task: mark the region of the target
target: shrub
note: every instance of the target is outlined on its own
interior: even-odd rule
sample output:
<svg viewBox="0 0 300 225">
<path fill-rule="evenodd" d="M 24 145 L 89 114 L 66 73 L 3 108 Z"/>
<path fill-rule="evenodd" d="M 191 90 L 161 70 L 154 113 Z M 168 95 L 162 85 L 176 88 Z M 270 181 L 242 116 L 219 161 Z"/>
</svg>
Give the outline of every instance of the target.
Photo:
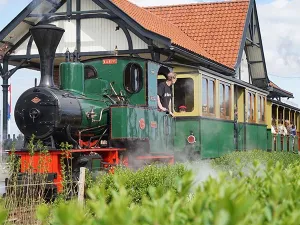
<svg viewBox="0 0 300 225">
<path fill-rule="evenodd" d="M 150 186 L 162 188 L 163 191 L 167 191 L 168 189 L 172 189 L 176 190 L 175 184 L 176 180 L 182 178 L 182 177 L 186 171 L 184 164 L 177 164 L 173 166 L 168 165 L 160 166 L 153 165 L 147 166 L 137 171 L 133 171 L 129 169 L 125 168 L 117 168 L 113 174 L 106 174 L 99 176 L 95 184 L 97 186 L 105 190 L 106 201 L 110 203 L 112 196 L 112 190 L 119 190 L 115 185 L 115 181 L 122 183 L 124 187 L 127 191 L 130 197 L 134 203 L 139 203 L 144 195 L 148 195 L 148 189 Z"/>
<path fill-rule="evenodd" d="M 270 224 L 297 224 L 300 218 L 300 202 L 298 197 L 300 189 L 299 183 L 300 175 L 300 166 L 296 163 L 291 164 L 284 168 L 283 163 L 278 162 L 274 165 L 270 163 L 266 165 L 266 169 L 258 177 L 257 174 L 261 165 L 257 162 L 253 162 L 249 174 L 238 177 L 221 174 L 217 179 L 209 178 L 200 186 L 191 193 L 190 191 L 193 183 L 193 177 L 191 171 L 184 171 L 183 176 L 173 183 L 173 188 L 165 189 L 165 186 L 149 187 L 147 195 L 143 195 L 138 204 L 132 201 L 130 191 L 124 184 L 121 179 L 112 179 L 110 184 L 116 188 L 111 190 L 111 198 L 108 204 L 106 197 L 107 191 L 105 186 L 96 186 L 88 191 L 89 198 L 86 203 L 85 207 L 82 207 L 75 202 L 61 203 L 52 211 L 52 216 L 49 218 L 50 212 L 46 205 L 39 208 L 38 217 L 46 225 L 50 219 L 49 223 L 58 225 L 62 224 L 75 225 L 110 224 L 134 225 L 143 224 L 177 225 L 206 224 L 210 225 L 217 224 L 253 224 L 257 225 Z"/>
<path fill-rule="evenodd" d="M 252 165 L 253 161 L 258 160 L 260 163 L 261 170 L 267 167 L 265 166 L 270 163 L 274 167 L 277 162 L 281 162 L 282 165 L 285 169 L 289 165 L 295 162 L 300 162 L 300 158 L 299 155 L 285 152 L 269 152 L 258 150 L 254 150 L 250 151 L 240 151 L 227 154 L 219 158 L 213 159 L 210 164 L 216 169 L 223 171 L 230 171 L 235 174 L 242 172 L 247 173 Z"/>
</svg>

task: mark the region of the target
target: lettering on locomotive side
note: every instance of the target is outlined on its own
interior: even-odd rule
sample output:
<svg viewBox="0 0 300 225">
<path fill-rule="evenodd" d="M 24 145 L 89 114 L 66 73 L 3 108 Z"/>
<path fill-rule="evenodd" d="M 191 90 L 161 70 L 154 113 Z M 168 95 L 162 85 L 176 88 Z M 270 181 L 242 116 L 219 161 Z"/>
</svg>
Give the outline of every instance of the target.
<svg viewBox="0 0 300 225">
<path fill-rule="evenodd" d="M 108 65 L 117 64 L 117 59 L 103 59 L 103 65 Z"/>
</svg>

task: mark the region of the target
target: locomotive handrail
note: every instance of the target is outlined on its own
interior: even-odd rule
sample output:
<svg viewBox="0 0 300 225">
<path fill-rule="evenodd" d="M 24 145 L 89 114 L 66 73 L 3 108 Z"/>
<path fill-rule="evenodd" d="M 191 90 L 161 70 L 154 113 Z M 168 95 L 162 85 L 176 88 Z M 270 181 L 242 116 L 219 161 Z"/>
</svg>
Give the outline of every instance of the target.
<svg viewBox="0 0 300 225">
<path fill-rule="evenodd" d="M 96 99 L 84 97 L 80 97 L 76 96 L 78 97 L 73 96 L 68 93 L 64 93 L 66 94 L 61 95 L 66 98 L 66 97 L 76 99 L 88 100 L 101 102 L 105 102 L 107 101 Z M 105 94 L 104 96 L 106 97 Z"/>
<path fill-rule="evenodd" d="M 114 88 L 112 84 L 114 82 L 110 82 L 110 86 L 114 93 L 117 97 L 120 102 L 120 99 Z"/>
<path fill-rule="evenodd" d="M 92 122 L 100 122 L 102 118 L 103 112 L 104 111 L 110 110 L 108 109 L 110 108 L 106 108 L 102 109 L 100 113 L 99 120 L 94 120 L 92 117 Z"/>
<path fill-rule="evenodd" d="M 116 104 L 116 101 L 111 98 L 108 94 L 104 94 L 103 96 L 109 99 L 112 103 L 112 104 Z"/>
</svg>

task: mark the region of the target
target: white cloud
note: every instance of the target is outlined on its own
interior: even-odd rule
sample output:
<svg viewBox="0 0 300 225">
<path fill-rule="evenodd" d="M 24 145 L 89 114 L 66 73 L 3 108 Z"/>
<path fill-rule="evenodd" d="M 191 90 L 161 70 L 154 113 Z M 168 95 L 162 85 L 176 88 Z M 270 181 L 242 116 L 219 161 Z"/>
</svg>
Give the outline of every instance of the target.
<svg viewBox="0 0 300 225">
<path fill-rule="evenodd" d="M 0 0 L 0 5 L 5 4 L 9 1 L 7 0 Z"/>
<path fill-rule="evenodd" d="M 300 8 L 300 0 L 276 0 L 268 4 L 258 4 L 258 12 L 261 32 L 268 72 L 271 74 L 282 76 L 300 76 L 300 31 L 299 26 L 300 16 L 299 12 Z"/>
</svg>

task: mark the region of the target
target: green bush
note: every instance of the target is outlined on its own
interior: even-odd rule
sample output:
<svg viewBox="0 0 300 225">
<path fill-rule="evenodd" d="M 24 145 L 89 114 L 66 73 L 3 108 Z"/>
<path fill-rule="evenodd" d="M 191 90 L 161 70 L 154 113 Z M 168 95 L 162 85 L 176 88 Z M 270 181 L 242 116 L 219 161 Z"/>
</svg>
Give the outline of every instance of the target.
<svg viewBox="0 0 300 225">
<path fill-rule="evenodd" d="M 84 224 L 88 225 L 97 224 L 113 224 L 132 225 L 145 224 L 174 225 L 205 224 L 209 225 L 220 224 L 224 225 L 237 224 L 253 224 L 257 225 L 270 224 L 298 224 L 300 217 L 300 200 L 299 196 L 300 188 L 299 182 L 300 178 L 300 166 L 296 163 L 288 166 L 284 168 L 282 163 L 278 162 L 274 165 L 269 163 L 266 168 L 259 176 L 257 174 L 260 169 L 260 164 L 254 161 L 253 166 L 248 175 L 244 175 L 239 178 L 222 174 L 216 179 L 209 178 L 193 192 L 190 191 L 193 184 L 194 177 L 190 171 L 184 173 L 181 179 L 176 180 L 173 184 L 173 188 L 167 190 L 162 187 L 148 187 L 148 195 L 144 195 L 138 204 L 132 201 L 130 193 L 125 187 L 121 180 L 113 179 L 112 183 L 118 190 L 111 190 L 111 200 L 107 204 L 106 197 L 107 193 L 104 186 L 100 187 L 95 187 L 89 190 L 89 198 L 83 208 L 75 202 L 61 203 L 53 210 L 50 219 L 50 224 L 66 224 L 70 225 L 75 224 Z M 49 220 L 50 211 L 46 206 L 42 206 L 37 213 L 40 220 L 47 224 Z"/>
<path fill-rule="evenodd" d="M 162 188 L 164 192 L 171 188 L 176 189 L 174 186 L 176 180 L 181 178 L 187 170 L 183 164 L 177 164 L 173 166 L 169 165 L 161 166 L 151 165 L 137 171 L 133 171 L 129 169 L 125 168 L 117 168 L 113 174 L 106 174 L 99 176 L 99 177 L 94 185 L 98 186 L 105 190 L 106 201 L 110 202 L 112 195 L 112 190 L 119 190 L 115 185 L 115 181 L 121 182 L 126 190 L 127 190 L 130 197 L 134 203 L 139 203 L 144 195 L 148 194 L 148 189 L 150 186 Z"/>
<path fill-rule="evenodd" d="M 262 169 L 266 168 L 266 165 L 270 163 L 275 166 L 277 162 L 281 162 L 282 165 L 285 169 L 289 165 L 296 162 L 300 162 L 300 157 L 298 154 L 294 154 L 285 152 L 269 152 L 258 150 L 254 150 L 250 151 L 239 151 L 227 154 L 219 158 L 213 159 L 210 164 L 216 169 L 223 171 L 230 171 L 236 174 L 243 172 L 247 172 L 252 165 L 252 162 L 256 160 L 259 161 Z"/>
<path fill-rule="evenodd" d="M 150 224 L 169 225 L 183 225 L 202 224 L 211 225 L 252 224 L 258 225 L 285 224 L 299 224 L 300 218 L 300 194 L 300 166 L 298 157 L 279 153 L 269 154 L 272 159 L 265 158 L 265 153 L 254 151 L 250 153 L 236 153 L 224 157 L 224 163 L 214 161 L 214 165 L 222 166 L 218 168 L 228 168 L 232 165 L 236 165 L 234 155 L 240 158 L 237 168 L 247 165 L 249 170 L 245 173 L 241 170 L 235 173 L 220 173 L 217 178 L 210 177 L 194 189 L 194 177 L 191 171 L 186 170 L 184 166 L 180 165 L 165 167 L 148 167 L 135 173 L 128 170 L 117 170 L 115 176 L 107 175 L 102 177 L 99 184 L 88 190 L 88 198 L 84 206 L 80 206 L 74 201 L 60 203 L 53 210 L 45 205 L 41 206 L 37 213 L 38 218 L 45 224 L 91 225 L 98 224 L 146 225 Z M 259 162 L 258 157 L 263 162 Z"/>
</svg>

